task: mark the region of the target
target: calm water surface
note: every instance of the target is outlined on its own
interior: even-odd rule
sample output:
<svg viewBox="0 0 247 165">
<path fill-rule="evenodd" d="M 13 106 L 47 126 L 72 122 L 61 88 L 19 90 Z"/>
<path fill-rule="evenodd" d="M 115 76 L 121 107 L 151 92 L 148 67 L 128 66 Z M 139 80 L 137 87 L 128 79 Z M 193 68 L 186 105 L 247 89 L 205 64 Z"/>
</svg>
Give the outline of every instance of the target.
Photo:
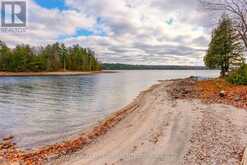
<svg viewBox="0 0 247 165">
<path fill-rule="evenodd" d="M 219 73 L 216 71 L 175 71 L 174 70 L 156 71 L 151 70 L 149 71 L 118 71 L 118 73 L 79 76 L 45 77 L 26 77 L 0 78 L 0 139 L 9 135 L 14 135 L 18 146 L 25 148 L 37 147 L 45 144 L 49 144 L 78 133 L 87 127 L 97 122 L 106 116 L 128 104 L 131 100 L 137 96 L 139 92 L 149 87 L 154 84 L 159 80 L 163 80 L 179 78 L 184 78 L 190 76 L 216 77 Z"/>
</svg>

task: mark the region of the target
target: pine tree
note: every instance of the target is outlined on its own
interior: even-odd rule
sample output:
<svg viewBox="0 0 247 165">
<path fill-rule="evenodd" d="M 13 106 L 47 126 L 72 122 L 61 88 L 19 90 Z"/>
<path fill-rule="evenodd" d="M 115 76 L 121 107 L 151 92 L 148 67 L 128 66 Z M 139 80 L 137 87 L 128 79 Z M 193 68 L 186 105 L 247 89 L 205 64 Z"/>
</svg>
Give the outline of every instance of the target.
<svg viewBox="0 0 247 165">
<path fill-rule="evenodd" d="M 51 45 L 47 45 L 46 47 L 37 48 L 32 48 L 28 45 L 18 45 L 13 49 L 8 48 L 5 43 L 0 41 L 0 71 L 24 72 L 32 71 L 36 72 L 41 71 L 60 71 L 62 68 L 65 72 L 66 69 L 73 71 L 94 71 L 100 69 L 100 65 L 96 58 L 94 53 L 89 49 L 83 48 L 78 45 L 75 45 L 71 47 L 67 47 L 63 44 L 56 43 Z"/>
<path fill-rule="evenodd" d="M 208 48 L 207 54 L 204 58 L 205 65 L 210 68 L 217 69 L 221 69 L 221 76 L 224 77 L 233 67 L 240 66 L 244 58 L 243 57 L 243 51 L 242 46 L 240 40 L 233 29 L 232 22 L 226 15 L 223 15 L 218 27 L 215 29 L 212 35 L 212 39 L 209 45 L 209 50 Z"/>
<path fill-rule="evenodd" d="M 63 64 L 63 69 L 65 72 L 66 68 L 66 57 L 68 53 L 68 52 L 64 44 L 62 44 L 59 48 L 59 52 L 61 59 L 61 60 Z"/>
<path fill-rule="evenodd" d="M 3 71 L 8 71 L 9 67 L 11 52 L 11 51 L 4 42 L 0 41 L 0 70 Z"/>
</svg>

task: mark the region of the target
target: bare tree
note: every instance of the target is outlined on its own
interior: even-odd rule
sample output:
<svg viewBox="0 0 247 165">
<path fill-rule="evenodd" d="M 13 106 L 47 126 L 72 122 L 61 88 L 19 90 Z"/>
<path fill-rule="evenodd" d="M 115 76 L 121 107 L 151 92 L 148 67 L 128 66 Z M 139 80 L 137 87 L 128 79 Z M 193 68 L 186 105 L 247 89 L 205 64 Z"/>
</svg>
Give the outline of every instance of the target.
<svg viewBox="0 0 247 165">
<path fill-rule="evenodd" d="M 234 24 L 234 27 L 237 33 L 242 40 L 244 44 L 246 49 L 247 49 L 247 0 L 200 0 L 204 7 L 212 11 L 219 11 L 223 13 L 228 15 L 232 20 Z"/>
</svg>

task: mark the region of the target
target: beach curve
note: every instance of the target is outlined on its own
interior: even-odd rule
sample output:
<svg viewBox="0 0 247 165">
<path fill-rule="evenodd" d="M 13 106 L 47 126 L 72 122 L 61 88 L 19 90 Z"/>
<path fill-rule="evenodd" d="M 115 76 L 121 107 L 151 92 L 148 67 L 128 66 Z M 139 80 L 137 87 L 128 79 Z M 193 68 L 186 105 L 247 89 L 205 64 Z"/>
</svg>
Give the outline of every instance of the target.
<svg viewBox="0 0 247 165">
<path fill-rule="evenodd" d="M 95 127 L 87 131 L 74 139 L 71 139 L 60 144 L 51 145 L 29 153 L 19 153 L 16 160 L 20 160 L 27 164 L 34 164 L 38 162 L 42 164 L 55 165 L 96 165 L 116 164 L 125 165 L 147 165 L 172 164 L 176 165 L 185 164 L 215 163 L 236 164 L 240 163 L 244 148 L 247 146 L 247 114 L 246 110 L 227 105 L 219 104 L 206 104 L 197 99 L 184 99 L 171 97 L 169 90 L 173 90 L 177 88 L 175 84 L 181 80 L 172 80 L 170 81 L 161 81 L 147 90 L 142 92 L 134 101 L 119 111 L 111 115 Z"/>
<path fill-rule="evenodd" d="M 150 90 L 143 93 L 141 99 L 137 100 L 139 106 L 133 111 L 127 115 L 117 124 L 106 133 L 97 139 L 92 143 L 86 146 L 81 150 L 73 154 L 68 155 L 56 160 L 46 163 L 52 165 L 85 165 L 106 165 L 110 164 L 119 165 L 153 165 L 174 164 L 172 165 L 205 163 L 208 164 L 216 163 L 225 164 L 240 164 L 242 153 L 247 143 L 247 114 L 245 110 L 226 105 L 218 104 L 205 104 L 197 99 L 172 99 L 168 94 L 167 90 L 174 81 L 163 81 L 158 85 L 153 86 Z"/>
</svg>

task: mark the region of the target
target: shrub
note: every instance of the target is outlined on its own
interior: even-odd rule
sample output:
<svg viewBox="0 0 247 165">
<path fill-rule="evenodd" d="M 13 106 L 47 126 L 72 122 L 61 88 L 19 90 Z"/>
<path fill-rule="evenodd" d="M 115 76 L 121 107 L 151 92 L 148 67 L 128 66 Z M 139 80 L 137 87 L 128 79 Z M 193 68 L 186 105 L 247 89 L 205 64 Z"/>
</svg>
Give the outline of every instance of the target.
<svg viewBox="0 0 247 165">
<path fill-rule="evenodd" d="M 247 64 L 245 64 L 241 66 L 238 70 L 234 71 L 231 73 L 230 74 L 230 75 L 225 79 L 229 82 L 233 84 L 240 85 L 247 85 Z"/>
</svg>

